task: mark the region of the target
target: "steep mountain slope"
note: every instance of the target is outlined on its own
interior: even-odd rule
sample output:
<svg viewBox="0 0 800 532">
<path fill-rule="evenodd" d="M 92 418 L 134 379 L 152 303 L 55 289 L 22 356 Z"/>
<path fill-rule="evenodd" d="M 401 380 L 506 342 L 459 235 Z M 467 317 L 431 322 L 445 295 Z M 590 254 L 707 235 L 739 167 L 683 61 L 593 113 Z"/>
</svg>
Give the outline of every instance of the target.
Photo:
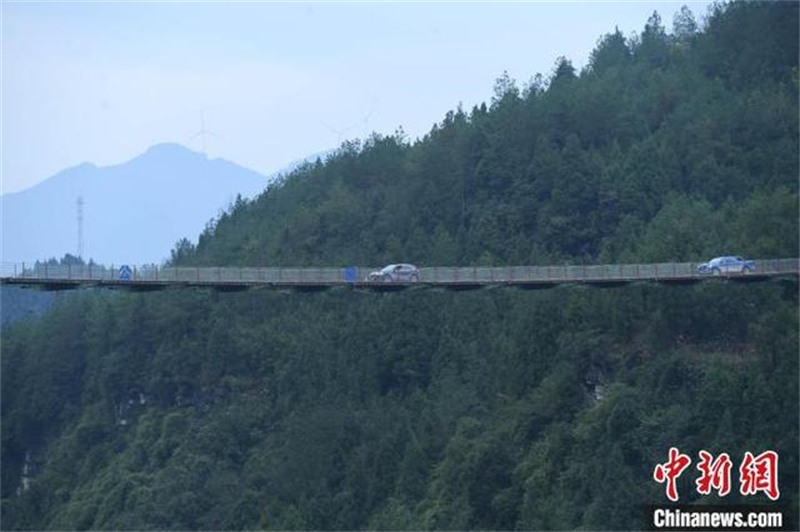
<svg viewBox="0 0 800 532">
<path fill-rule="evenodd" d="M 779 452 L 781 505 L 798 522 L 798 287 L 796 278 L 761 283 L 709 282 L 691 286 L 636 285 L 604 290 L 578 286 L 532 291 L 359 293 L 345 290 L 319 294 L 183 291 L 98 298 L 90 294 L 59 305 L 38 323 L 19 323 L 4 331 L 2 365 L 2 518 L 8 529 L 593 529 L 642 529 L 642 505 L 666 502 L 664 487 L 653 481 L 653 469 L 673 446 L 695 458 L 699 449 L 729 453 L 737 465 L 744 452 Z M 203 232 L 196 247 L 185 241 L 174 250 L 178 264 L 370 264 L 400 259 L 431 265 L 700 259 L 730 250 L 758 257 L 798 256 L 797 5 L 793 3 L 736 3 L 718 6 L 701 32 L 685 11 L 669 35 L 654 16 L 636 40 L 612 33 L 601 40 L 586 71 L 579 73 L 561 59 L 547 83 L 536 82 L 522 92 L 504 76 L 490 105 L 451 113 L 422 141 L 410 144 L 400 135 L 349 144 L 323 162 L 305 165 L 252 201 L 240 201 Z M 728 497 L 699 496 L 688 471 L 679 481 L 680 502 L 770 503 L 763 494 L 745 498 L 735 488 Z"/>
<path fill-rule="evenodd" d="M 420 142 L 411 146 L 402 136 L 369 139 L 365 146 L 347 144 L 324 165 L 309 165 L 247 206 L 243 206 L 204 233 L 194 261 L 209 264 L 245 262 L 249 264 L 346 264 L 409 260 L 427 264 L 540 263 L 568 260 L 694 260 L 731 250 L 755 256 L 797 255 L 797 207 L 797 53 L 791 24 L 797 17 L 796 7 L 737 6 L 730 14 L 717 13 L 706 33 L 691 33 L 677 22 L 677 33 L 668 36 L 655 16 L 636 41 L 627 42 L 620 33 L 607 34 L 599 43 L 586 70 L 579 76 L 565 58 L 558 61 L 548 84 L 537 78 L 521 92 L 507 76 L 498 79 L 492 105 L 451 112 Z M 756 24 L 769 24 L 777 28 L 762 42 L 754 39 Z"/>
</svg>

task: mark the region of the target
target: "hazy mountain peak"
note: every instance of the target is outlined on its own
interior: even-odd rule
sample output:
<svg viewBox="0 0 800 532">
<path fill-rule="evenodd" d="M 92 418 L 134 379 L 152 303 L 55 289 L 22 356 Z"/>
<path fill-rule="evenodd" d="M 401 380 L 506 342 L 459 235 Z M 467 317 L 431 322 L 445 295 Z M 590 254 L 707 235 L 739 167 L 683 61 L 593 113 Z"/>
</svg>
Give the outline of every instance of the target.
<svg viewBox="0 0 800 532">
<path fill-rule="evenodd" d="M 184 155 L 205 156 L 201 153 L 193 150 L 177 143 L 167 142 L 156 144 L 147 149 L 144 155 L 161 155 L 165 154 L 170 155 Z"/>
<path fill-rule="evenodd" d="M 143 263 L 156 262 L 169 257 L 172 246 L 182 237 L 195 239 L 210 218 L 238 194 L 249 198 L 263 190 L 268 180 L 265 176 L 231 162 L 218 159 L 211 160 L 205 155 L 175 143 L 162 143 L 153 146 L 133 159 L 116 165 L 98 167 L 91 163 L 84 163 L 63 171 L 29 189 L 3 197 L 1 253 L 5 261 L 28 261 L 62 256 L 67 252 L 74 252 L 77 246 L 77 198 L 83 197 L 83 236 L 85 257 L 108 263 Z"/>
<path fill-rule="evenodd" d="M 94 163 L 86 161 L 68 169 L 70 171 L 76 171 L 76 172 L 80 171 L 93 170 L 97 168 L 97 167 Z"/>
<path fill-rule="evenodd" d="M 208 157 L 204 154 L 190 149 L 182 145 L 175 143 L 162 143 L 151 146 L 143 153 L 128 162 L 140 161 L 152 162 L 156 164 L 167 162 L 190 161 L 188 160 L 199 161 L 208 160 Z"/>
</svg>

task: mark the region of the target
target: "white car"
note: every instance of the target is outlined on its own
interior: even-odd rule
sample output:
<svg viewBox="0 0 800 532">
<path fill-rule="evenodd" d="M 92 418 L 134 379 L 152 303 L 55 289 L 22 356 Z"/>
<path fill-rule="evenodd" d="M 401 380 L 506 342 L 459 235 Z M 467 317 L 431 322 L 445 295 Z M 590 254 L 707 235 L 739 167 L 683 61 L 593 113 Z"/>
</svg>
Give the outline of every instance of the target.
<svg viewBox="0 0 800 532">
<path fill-rule="evenodd" d="M 372 282 L 380 281 L 385 282 L 417 282 L 419 279 L 419 271 L 417 267 L 411 264 L 390 264 L 381 269 L 369 273 L 365 280 Z"/>
<path fill-rule="evenodd" d="M 747 273 L 752 272 L 755 268 L 755 261 L 751 260 L 746 260 L 738 256 L 725 256 L 715 258 L 706 263 L 698 265 L 698 272 L 701 273 L 719 275 L 723 273 Z"/>
</svg>

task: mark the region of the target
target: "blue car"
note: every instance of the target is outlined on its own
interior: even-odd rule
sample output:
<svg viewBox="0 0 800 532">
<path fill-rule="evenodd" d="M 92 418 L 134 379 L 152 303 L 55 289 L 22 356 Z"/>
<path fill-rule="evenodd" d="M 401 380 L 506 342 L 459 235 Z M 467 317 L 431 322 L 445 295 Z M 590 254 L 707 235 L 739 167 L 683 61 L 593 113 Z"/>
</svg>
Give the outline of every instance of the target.
<svg viewBox="0 0 800 532">
<path fill-rule="evenodd" d="M 746 260 L 738 256 L 724 256 L 715 258 L 698 266 L 699 273 L 716 275 L 734 273 L 749 273 L 755 270 L 755 261 L 751 260 Z"/>
</svg>

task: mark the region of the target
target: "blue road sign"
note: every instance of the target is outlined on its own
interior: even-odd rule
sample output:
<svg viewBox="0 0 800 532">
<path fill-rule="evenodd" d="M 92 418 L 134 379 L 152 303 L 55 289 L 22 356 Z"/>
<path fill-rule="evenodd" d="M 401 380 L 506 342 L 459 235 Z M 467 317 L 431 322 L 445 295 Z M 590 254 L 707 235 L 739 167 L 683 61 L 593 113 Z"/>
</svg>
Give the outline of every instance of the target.
<svg viewBox="0 0 800 532">
<path fill-rule="evenodd" d="M 131 280 L 132 276 L 132 272 L 131 268 L 127 265 L 124 265 L 119 268 L 119 279 L 122 280 Z"/>
<path fill-rule="evenodd" d="M 354 282 L 358 280 L 358 271 L 356 267 L 347 267 L 344 273 L 345 281 L 350 282 Z"/>
</svg>

